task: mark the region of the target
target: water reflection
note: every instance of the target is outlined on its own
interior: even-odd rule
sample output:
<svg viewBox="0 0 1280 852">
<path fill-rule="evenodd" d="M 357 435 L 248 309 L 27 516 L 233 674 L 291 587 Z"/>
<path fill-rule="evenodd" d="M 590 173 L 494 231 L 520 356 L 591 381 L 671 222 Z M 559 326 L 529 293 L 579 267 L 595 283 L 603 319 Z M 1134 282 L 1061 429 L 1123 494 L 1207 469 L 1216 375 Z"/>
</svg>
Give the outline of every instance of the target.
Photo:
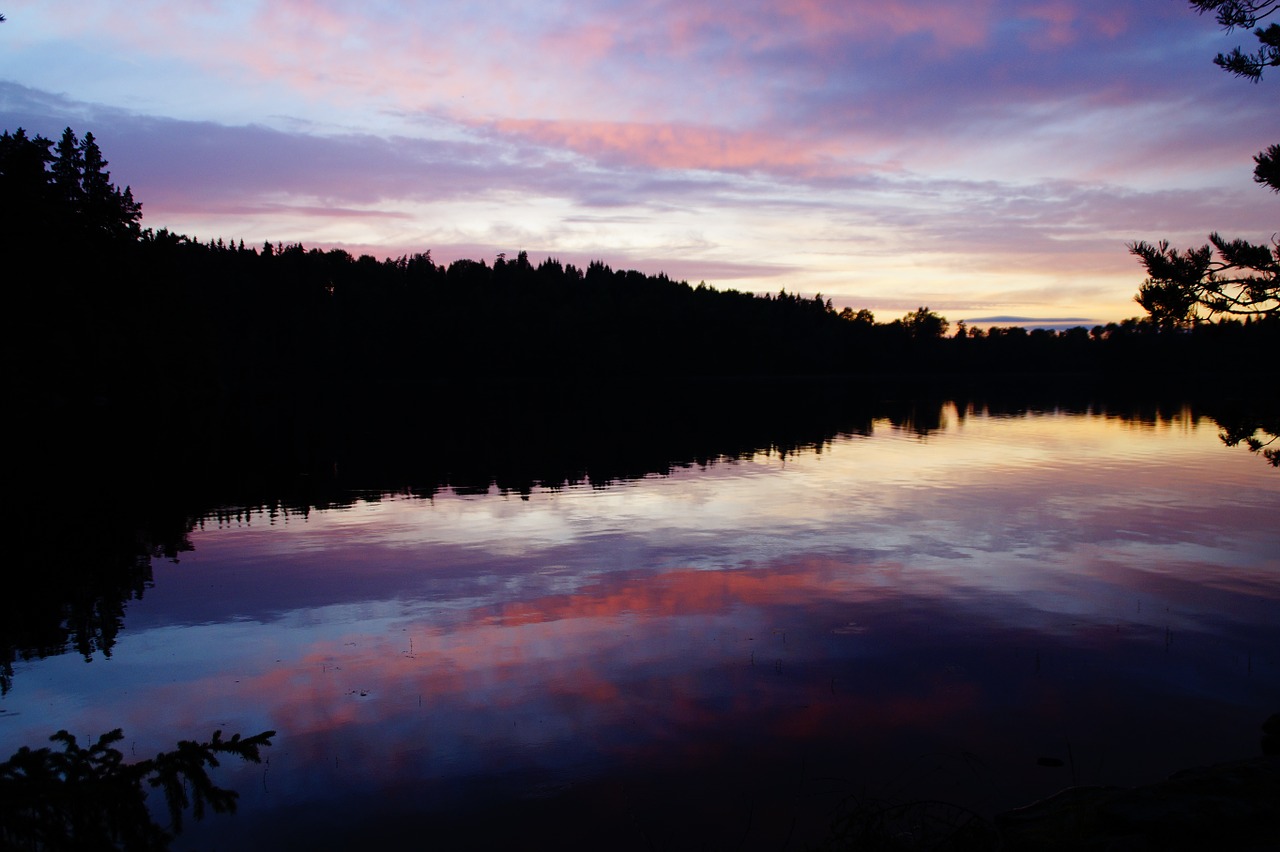
<svg viewBox="0 0 1280 852">
<path fill-rule="evenodd" d="M 1179 409 L 1150 419 L 1058 412 L 1028 414 L 949 405 L 868 418 L 860 428 L 811 441 L 733 449 L 627 478 L 582 475 L 511 490 L 496 477 L 313 504 L 210 511 L 192 522 L 180 561 L 154 564 L 154 585 L 132 604 L 109 661 L 59 657 L 18 663 L 0 721 L 3 745 L 41 740 L 51 726 L 86 732 L 124 726 L 144 753 L 205 728 L 280 731 L 267 768 L 240 774 L 241 815 L 188 836 L 194 845 L 405 843 L 421 834 L 566 845 L 693 847 L 746 837 L 744 848 L 776 848 L 821 833 L 842 795 L 931 796 L 989 813 L 1075 783 L 1137 784 L 1190 764 L 1249 755 L 1280 690 L 1280 551 L 1274 527 L 1280 484 L 1256 458 L 1221 446 L 1214 427 Z"/>
</svg>

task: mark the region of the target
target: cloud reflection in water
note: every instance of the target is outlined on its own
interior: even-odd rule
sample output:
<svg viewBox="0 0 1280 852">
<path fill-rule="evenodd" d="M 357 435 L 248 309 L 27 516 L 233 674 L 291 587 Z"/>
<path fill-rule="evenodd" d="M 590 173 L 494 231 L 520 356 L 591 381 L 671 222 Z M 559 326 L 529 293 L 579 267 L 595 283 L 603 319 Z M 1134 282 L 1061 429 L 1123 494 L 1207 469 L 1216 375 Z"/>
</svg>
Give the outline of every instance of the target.
<svg viewBox="0 0 1280 852">
<path fill-rule="evenodd" d="M 389 823 L 425 815 L 443 826 L 479 804 L 538 801 L 611 820 L 644 811 L 655 826 L 693 799 L 711 834 L 746 801 L 760 804 L 758 838 L 776 840 L 797 812 L 816 819 L 838 794 L 928 794 L 987 810 L 1015 805 L 1071 783 L 1137 783 L 1192 763 L 1248 755 L 1280 685 L 1280 564 L 1272 525 L 1280 494 L 1274 474 L 1194 425 L 1143 431 L 1100 417 L 959 418 L 954 413 L 926 439 L 880 425 L 872 437 L 844 437 L 820 453 L 757 457 L 599 489 L 575 487 L 529 495 L 388 499 L 270 524 L 265 517 L 196 531 L 181 564 L 157 566 L 155 588 L 129 610 L 127 627 L 110 662 L 53 658 L 29 665 L 8 704 L 5 735 L 41 737 L 50 724 L 101 731 L 119 725 L 162 744 L 205 728 L 278 729 L 268 781 L 241 771 L 242 815 L 209 831 L 269 833 L 292 808 L 310 815 L 319 834 L 335 839 L 337 813 Z M 1069 750 L 1074 776 L 1048 774 L 1035 760 Z"/>
</svg>

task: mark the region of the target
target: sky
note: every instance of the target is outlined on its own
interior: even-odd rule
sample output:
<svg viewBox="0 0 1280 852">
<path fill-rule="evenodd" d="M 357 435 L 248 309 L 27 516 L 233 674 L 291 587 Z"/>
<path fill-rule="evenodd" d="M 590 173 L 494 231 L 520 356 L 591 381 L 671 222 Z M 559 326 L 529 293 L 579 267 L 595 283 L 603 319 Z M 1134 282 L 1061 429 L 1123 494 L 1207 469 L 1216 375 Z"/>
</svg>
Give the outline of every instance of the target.
<svg viewBox="0 0 1280 852">
<path fill-rule="evenodd" d="M 143 203 L 143 224 L 207 239 L 284 242 L 390 258 L 429 250 L 438 263 L 526 252 L 584 266 L 592 260 L 726 289 L 825 295 L 838 307 L 869 308 L 884 322 L 919 306 L 978 324 L 1090 325 L 1142 314 L 1132 298 L 1145 275 L 1125 245 L 1139 239 L 1198 247 L 1211 231 L 1264 243 L 1280 230 L 1280 197 L 1252 182 L 1253 155 L 1280 140 L 1280 73 L 1251 84 L 1213 66 L 1214 54 L 1257 42 L 1246 32 L 1227 33 L 1181 0 L 741 0 L 729 4 L 680 0 L 491 0 L 485 3 L 306 0 L 7 1 L 0 30 L 0 128 L 59 137 L 64 127 L 96 135 L 114 180 Z"/>
</svg>

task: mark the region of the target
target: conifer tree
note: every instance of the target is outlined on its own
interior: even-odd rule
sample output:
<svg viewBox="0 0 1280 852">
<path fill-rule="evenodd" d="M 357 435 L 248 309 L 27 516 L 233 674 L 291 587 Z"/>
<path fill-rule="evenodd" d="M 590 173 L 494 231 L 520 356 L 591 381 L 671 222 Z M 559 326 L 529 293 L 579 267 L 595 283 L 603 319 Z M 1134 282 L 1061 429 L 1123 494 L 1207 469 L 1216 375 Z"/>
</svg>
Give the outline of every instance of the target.
<svg viewBox="0 0 1280 852">
<path fill-rule="evenodd" d="M 1257 53 L 1248 53 L 1238 46 L 1228 53 L 1219 53 L 1214 60 L 1215 64 L 1234 74 L 1256 82 L 1260 79 L 1265 68 L 1280 66 L 1280 23 L 1272 22 L 1264 27 L 1258 25 L 1265 19 L 1280 10 L 1280 0 L 1191 0 L 1191 5 L 1201 13 L 1213 12 L 1219 24 L 1229 32 L 1237 28 L 1251 29 L 1259 42 Z"/>
<path fill-rule="evenodd" d="M 1164 241 L 1153 244 L 1141 241 L 1130 244 L 1130 252 L 1139 258 L 1149 276 L 1140 286 L 1135 299 L 1161 326 L 1178 327 L 1199 323 L 1202 311 L 1208 315 L 1280 316 L 1280 242 L 1273 236 L 1271 246 L 1227 239 L 1216 233 L 1209 235 L 1210 244 L 1180 252 Z M 1280 0 L 1189 0 L 1199 12 L 1215 11 L 1218 23 L 1228 31 L 1238 27 L 1252 28 L 1261 45 L 1256 54 L 1245 53 L 1238 47 L 1228 54 L 1219 54 L 1213 61 L 1225 70 L 1258 83 L 1267 67 L 1280 66 L 1280 24 L 1273 22 L 1264 28 L 1258 25 L 1265 18 L 1280 11 Z M 1255 156 L 1254 180 L 1280 193 L 1280 145 L 1274 145 Z"/>
<path fill-rule="evenodd" d="M 79 140 L 71 127 L 67 127 L 56 147 L 56 156 L 52 165 L 53 186 L 60 203 L 69 211 L 79 210 L 83 202 L 82 182 L 84 174 L 84 153 Z"/>
</svg>

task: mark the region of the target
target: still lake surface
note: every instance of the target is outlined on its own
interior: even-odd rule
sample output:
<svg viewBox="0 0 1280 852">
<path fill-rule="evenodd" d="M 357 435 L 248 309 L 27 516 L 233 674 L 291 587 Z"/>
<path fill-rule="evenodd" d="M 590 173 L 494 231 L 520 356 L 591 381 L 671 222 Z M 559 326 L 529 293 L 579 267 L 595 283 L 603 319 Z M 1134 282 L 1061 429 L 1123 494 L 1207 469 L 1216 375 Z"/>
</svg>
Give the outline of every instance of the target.
<svg viewBox="0 0 1280 852">
<path fill-rule="evenodd" d="M 226 508 L 200 519 L 178 561 L 155 561 L 153 587 L 131 604 L 110 657 L 67 654 L 18 663 L 0 707 L 0 747 L 5 755 L 65 727 L 83 741 L 122 726 L 124 754 L 143 757 L 213 732 L 278 732 L 264 765 L 223 764 L 214 779 L 241 792 L 239 813 L 189 822 L 178 849 L 484 847 L 516 840 L 522 848 L 804 848 L 850 803 L 942 800 L 989 816 L 1076 784 L 1138 785 L 1186 767 L 1256 755 L 1261 721 L 1280 709 L 1280 473 L 1246 450 L 1222 445 L 1215 423 L 1186 414 L 1150 420 L 1054 411 L 1002 416 L 948 404 L 929 429 L 877 419 L 869 429 L 785 453 L 767 450 L 627 480 L 507 493 L 358 494 L 334 509 Z"/>
</svg>

